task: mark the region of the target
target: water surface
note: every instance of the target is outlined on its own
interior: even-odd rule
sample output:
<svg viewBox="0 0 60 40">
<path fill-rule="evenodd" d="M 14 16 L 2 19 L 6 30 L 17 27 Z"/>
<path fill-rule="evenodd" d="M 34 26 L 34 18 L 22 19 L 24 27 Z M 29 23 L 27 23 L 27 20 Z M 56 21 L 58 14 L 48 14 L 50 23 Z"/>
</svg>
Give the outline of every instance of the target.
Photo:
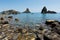
<svg viewBox="0 0 60 40">
<path fill-rule="evenodd" d="M 21 14 L 13 15 L 12 15 L 14 19 L 17 18 L 19 19 L 18 25 L 20 22 L 22 25 L 26 24 L 33 25 L 31 24 L 43 23 L 47 20 L 56 20 L 60 21 L 60 14 L 59 13 L 55 14 L 48 14 L 36 13 L 19 13 Z M 13 23 L 17 23 L 15 22 L 13 21 Z"/>
</svg>

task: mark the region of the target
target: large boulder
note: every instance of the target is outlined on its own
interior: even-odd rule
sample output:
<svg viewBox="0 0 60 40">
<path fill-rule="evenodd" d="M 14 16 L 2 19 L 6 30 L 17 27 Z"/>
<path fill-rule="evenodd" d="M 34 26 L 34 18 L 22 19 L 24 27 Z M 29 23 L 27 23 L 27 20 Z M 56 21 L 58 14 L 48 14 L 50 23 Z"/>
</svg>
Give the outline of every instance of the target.
<svg viewBox="0 0 60 40">
<path fill-rule="evenodd" d="M 9 22 L 7 21 L 1 21 L 0 24 L 9 24 Z"/>
<path fill-rule="evenodd" d="M 56 21 L 54 20 L 46 20 L 45 24 L 50 25 L 54 22 Z"/>
<path fill-rule="evenodd" d="M 47 20 L 45 23 L 45 24 L 51 26 L 49 27 L 53 28 L 58 25 L 58 21 L 54 20 Z"/>
</svg>

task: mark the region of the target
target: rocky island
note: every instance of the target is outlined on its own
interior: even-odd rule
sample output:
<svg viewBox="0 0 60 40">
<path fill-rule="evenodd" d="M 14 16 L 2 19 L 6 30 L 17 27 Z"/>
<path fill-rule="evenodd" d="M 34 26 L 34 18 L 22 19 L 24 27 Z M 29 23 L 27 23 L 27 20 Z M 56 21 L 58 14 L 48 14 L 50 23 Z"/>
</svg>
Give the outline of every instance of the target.
<svg viewBox="0 0 60 40">
<path fill-rule="evenodd" d="M 3 14 L 17 14 L 21 13 L 15 10 L 9 10 L 1 12 Z"/>
<path fill-rule="evenodd" d="M 28 7 L 23 13 L 31 13 Z"/>
<path fill-rule="evenodd" d="M 48 9 L 44 6 L 41 12 L 42 13 L 57 13 L 54 11 L 46 10 Z"/>
</svg>

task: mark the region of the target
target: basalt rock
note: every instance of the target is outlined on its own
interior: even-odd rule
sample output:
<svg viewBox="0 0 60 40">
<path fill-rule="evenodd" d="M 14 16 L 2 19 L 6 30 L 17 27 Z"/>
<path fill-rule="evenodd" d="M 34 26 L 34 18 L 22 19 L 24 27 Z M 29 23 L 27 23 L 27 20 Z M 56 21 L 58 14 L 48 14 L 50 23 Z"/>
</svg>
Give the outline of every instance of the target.
<svg viewBox="0 0 60 40">
<path fill-rule="evenodd" d="M 7 21 L 1 21 L 0 24 L 9 24 L 9 22 Z"/>
<path fill-rule="evenodd" d="M 28 7 L 23 13 L 31 13 Z"/>
<path fill-rule="evenodd" d="M 4 20 L 3 16 L 2 18 L 1 16 L 0 20 Z"/>
<path fill-rule="evenodd" d="M 55 28 L 51 29 L 60 35 L 60 27 L 53 27 Z"/>
<path fill-rule="evenodd" d="M 44 37 L 43 35 L 44 40 L 53 40 L 51 39 L 44 35 Z"/>
<path fill-rule="evenodd" d="M 46 20 L 45 24 L 50 25 L 56 22 L 59 22 L 55 20 Z"/>
<path fill-rule="evenodd" d="M 50 25 L 55 21 L 53 20 L 47 20 L 45 23 L 45 24 Z"/>
<path fill-rule="evenodd" d="M 9 16 L 8 18 L 13 18 L 13 16 Z"/>
<path fill-rule="evenodd" d="M 53 11 L 48 10 L 47 13 L 55 13 L 57 12 Z"/>
<path fill-rule="evenodd" d="M 44 6 L 41 12 L 42 13 L 57 13 L 54 11 L 47 10 L 46 6 Z"/>
<path fill-rule="evenodd" d="M 3 14 L 17 14 L 21 13 L 15 10 L 9 10 L 1 12 Z"/>
<path fill-rule="evenodd" d="M 19 19 L 15 18 L 15 21 L 19 21 Z"/>
<path fill-rule="evenodd" d="M 41 40 L 41 38 L 37 35 L 39 34 L 35 33 L 37 38 L 34 39 L 37 40 Z"/>
<path fill-rule="evenodd" d="M 47 12 L 47 8 L 44 6 L 41 12 L 42 13 L 46 13 Z"/>
</svg>

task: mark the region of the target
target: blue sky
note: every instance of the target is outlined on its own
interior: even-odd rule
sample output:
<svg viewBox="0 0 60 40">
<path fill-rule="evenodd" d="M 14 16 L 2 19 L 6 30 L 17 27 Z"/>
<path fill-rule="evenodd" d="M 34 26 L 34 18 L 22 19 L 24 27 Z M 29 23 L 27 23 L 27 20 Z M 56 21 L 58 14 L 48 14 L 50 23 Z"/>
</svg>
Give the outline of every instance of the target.
<svg viewBox="0 0 60 40">
<path fill-rule="evenodd" d="M 46 6 L 48 10 L 52 10 L 58 12 L 60 12 L 60 0 L 0 0 L 0 11 L 12 9 L 22 12 L 27 8 L 31 9 L 30 10 L 30 11 L 35 12 L 40 12 L 43 7 Z"/>
</svg>

